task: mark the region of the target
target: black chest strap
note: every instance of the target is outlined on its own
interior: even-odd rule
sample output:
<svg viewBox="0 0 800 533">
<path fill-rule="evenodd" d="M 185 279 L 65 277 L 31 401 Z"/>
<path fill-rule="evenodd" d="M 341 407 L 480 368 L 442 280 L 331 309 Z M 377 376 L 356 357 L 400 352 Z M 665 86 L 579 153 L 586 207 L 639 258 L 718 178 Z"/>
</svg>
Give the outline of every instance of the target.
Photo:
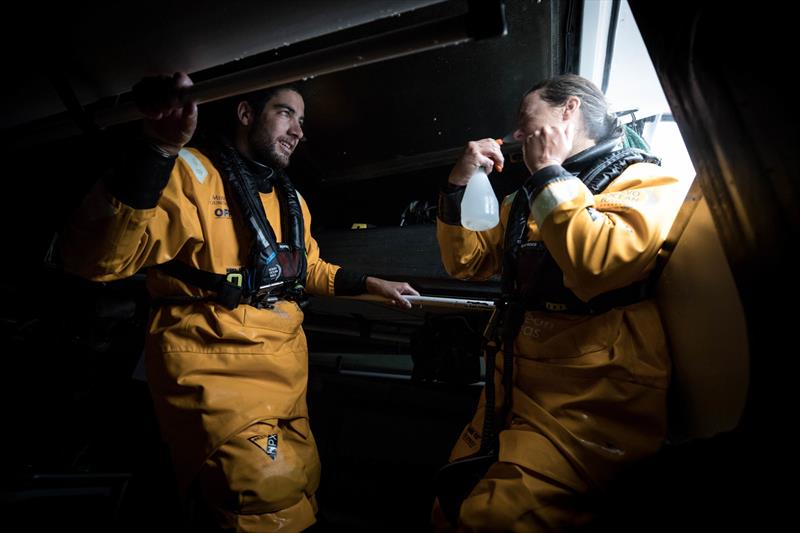
<svg viewBox="0 0 800 533">
<path fill-rule="evenodd" d="M 159 304 L 177 304 L 207 301 L 213 301 L 229 309 L 235 309 L 243 300 L 242 273 L 231 273 L 227 275 L 218 274 L 194 268 L 179 260 L 173 260 L 156 267 L 170 276 L 180 280 L 192 286 L 213 292 L 214 296 L 210 298 L 203 298 L 184 296 L 165 297 L 155 300 Z"/>
</svg>

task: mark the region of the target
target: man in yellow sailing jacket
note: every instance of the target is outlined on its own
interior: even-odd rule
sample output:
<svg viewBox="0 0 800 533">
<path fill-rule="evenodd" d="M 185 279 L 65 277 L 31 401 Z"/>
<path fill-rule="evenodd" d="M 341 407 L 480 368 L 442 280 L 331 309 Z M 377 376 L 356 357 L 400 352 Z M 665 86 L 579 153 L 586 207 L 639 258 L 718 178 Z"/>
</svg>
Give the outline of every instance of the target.
<svg viewBox="0 0 800 533">
<path fill-rule="evenodd" d="M 155 303 L 146 344 L 147 375 L 163 435 L 170 446 L 180 486 L 205 501 L 222 528 L 254 532 L 301 531 L 314 523 L 320 466 L 306 406 L 307 346 L 301 325 L 303 314 L 298 304 L 304 291 L 325 296 L 370 292 L 410 308 L 402 294 L 418 294 L 408 285 L 349 272 L 324 261 L 311 234 L 308 208 L 283 171 L 303 134 L 304 102 L 300 94 L 291 88 L 268 89 L 243 98 L 237 104 L 233 135 L 209 141 L 203 151 L 183 147 L 193 136 L 198 118 L 195 102 L 181 103 L 180 92 L 192 85 L 187 75 L 179 73 L 172 77 L 145 78 L 134 90 L 145 118 L 143 138 L 128 149 L 121 167 L 98 183 L 88 196 L 65 234 L 63 253 L 67 271 L 101 282 L 129 276 L 149 266 L 147 285 Z"/>
<path fill-rule="evenodd" d="M 464 279 L 484 279 L 499 272 L 508 304 L 495 345 L 498 349 L 495 375 L 497 459 L 459 506 L 449 510 L 437 504 L 433 517 L 442 531 L 458 525 L 460 531 L 553 531 L 574 529 L 592 520 L 580 496 L 602 488 L 625 466 L 658 450 L 666 434 L 666 400 L 670 362 L 657 308 L 650 296 L 648 277 L 684 196 L 685 188 L 660 168 L 658 159 L 645 152 L 620 146 L 622 129 L 596 85 L 576 75 L 563 75 L 538 83 L 524 96 L 514 137 L 522 143 L 524 161 L 531 174 L 520 189 L 503 201 L 499 226 L 476 233 L 460 226 L 460 199 L 474 168 L 502 165 L 504 157 L 494 139 L 470 142 L 449 176 L 449 182 L 440 195 L 438 238 L 443 262 L 449 274 Z M 464 430 L 451 453 L 452 462 L 493 448 L 480 445 L 484 428 L 486 390 L 473 419 Z"/>
</svg>

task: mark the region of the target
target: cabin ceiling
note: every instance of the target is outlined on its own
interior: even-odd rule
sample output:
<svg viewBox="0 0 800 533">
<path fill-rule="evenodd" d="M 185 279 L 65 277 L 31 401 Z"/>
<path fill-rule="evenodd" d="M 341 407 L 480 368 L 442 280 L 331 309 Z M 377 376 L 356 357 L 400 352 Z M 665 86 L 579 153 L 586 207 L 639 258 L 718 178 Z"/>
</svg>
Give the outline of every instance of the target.
<svg viewBox="0 0 800 533">
<path fill-rule="evenodd" d="M 51 84 L 51 76 L 58 73 L 64 74 L 81 104 L 90 104 L 103 98 L 127 92 L 143 75 L 170 73 L 179 70 L 197 72 L 325 34 L 441 2 L 443 0 L 295 0 L 287 2 L 241 0 L 180 2 L 113 0 L 101 3 L 69 3 L 44 10 L 38 6 L 24 5 L 12 7 L 8 22 L 16 27 L 14 32 L 4 32 L 2 52 L 4 64 L 14 65 L 14 83 L 3 84 L 2 111 L 0 129 L 62 112 L 66 109 Z"/>
<path fill-rule="evenodd" d="M 13 6 L 6 20 L 16 27 L 14 32 L 4 32 L 2 51 L 6 71 L 15 74 L 2 87 L 0 126 L 6 139 L 30 124 L 66 115 L 67 108 L 56 86 L 66 87 L 84 108 L 124 97 L 143 75 L 186 71 L 196 79 L 236 70 L 237 65 L 276 56 L 328 35 L 341 35 L 368 23 L 386 30 L 426 13 L 467 11 L 469 2 L 425 0 L 299 0 L 291 2 L 227 1 L 162 2 L 117 0 L 89 6 L 70 3 L 43 10 L 33 5 Z M 533 83 L 562 69 L 569 55 L 563 29 L 573 2 L 512 0 L 505 2 L 507 35 L 432 50 L 315 77 L 300 83 L 306 99 L 306 134 L 309 140 L 297 154 L 319 173 L 323 181 L 353 181 L 404 170 L 429 167 L 449 158 L 471 138 L 503 136 L 513 129 L 519 97 Z"/>
</svg>

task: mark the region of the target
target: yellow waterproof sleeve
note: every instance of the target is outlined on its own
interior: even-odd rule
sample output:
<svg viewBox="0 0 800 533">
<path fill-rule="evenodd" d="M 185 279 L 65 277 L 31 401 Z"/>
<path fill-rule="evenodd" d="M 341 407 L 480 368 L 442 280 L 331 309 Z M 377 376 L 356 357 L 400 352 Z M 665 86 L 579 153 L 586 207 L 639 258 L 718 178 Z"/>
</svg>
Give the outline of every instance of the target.
<svg viewBox="0 0 800 533">
<path fill-rule="evenodd" d="M 630 284 L 644 278 L 653 267 L 658 249 L 662 246 L 683 199 L 685 189 L 677 178 L 666 174 L 659 166 L 649 163 L 638 163 L 630 166 L 600 194 L 593 196 L 587 187 L 577 178 L 558 179 L 548 184 L 531 202 L 531 222 L 541 230 L 541 238 L 564 274 L 564 285 L 585 301 L 595 296 Z"/>
<path fill-rule="evenodd" d="M 502 266 L 503 244 L 506 223 L 510 208 L 512 195 L 506 198 L 501 207 L 500 222 L 495 228 L 477 232 L 469 230 L 459 225 L 450 225 L 437 218 L 437 234 L 442 262 L 446 272 L 450 275 L 459 279 L 470 280 L 485 280 L 500 272 Z"/>
<path fill-rule="evenodd" d="M 584 300 L 643 279 L 652 268 L 658 249 L 662 246 L 685 194 L 685 185 L 655 164 L 639 163 L 630 166 L 600 194 L 594 196 L 578 178 L 569 177 L 552 180 L 533 198 L 528 225 L 528 239 L 543 241 L 564 274 L 564 284 Z M 501 271 L 504 233 L 514 195 L 507 196 L 501 208 L 501 222 L 496 228 L 482 232 L 473 232 L 462 227 L 437 221 L 437 235 L 443 264 L 448 274 L 461 279 L 485 279 Z"/>
<path fill-rule="evenodd" d="M 179 157 L 156 208 L 148 209 L 135 209 L 122 203 L 109 192 L 102 180 L 95 185 L 74 215 L 63 236 L 62 253 L 66 271 L 96 281 L 107 281 L 128 277 L 144 267 L 166 262 L 176 257 L 184 248 L 199 249 L 203 243 L 200 222 L 197 215 L 197 208 L 192 202 L 192 198 L 182 190 L 181 182 L 194 179 L 184 161 Z"/>
<path fill-rule="evenodd" d="M 334 294 L 334 280 L 336 273 L 340 267 L 327 262 L 320 258 L 320 250 L 316 240 L 312 237 L 310 229 L 311 223 L 311 215 L 304 198 L 300 197 L 304 218 L 305 244 L 307 252 L 307 267 L 306 290 L 309 294 L 331 296 Z"/>
</svg>

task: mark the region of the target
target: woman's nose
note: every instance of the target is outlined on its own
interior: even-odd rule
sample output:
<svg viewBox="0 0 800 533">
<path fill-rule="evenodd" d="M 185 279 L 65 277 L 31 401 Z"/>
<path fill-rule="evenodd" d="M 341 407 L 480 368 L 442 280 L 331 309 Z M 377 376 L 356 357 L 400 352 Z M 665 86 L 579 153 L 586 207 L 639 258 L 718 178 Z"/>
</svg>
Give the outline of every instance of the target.
<svg viewBox="0 0 800 533">
<path fill-rule="evenodd" d="M 519 129 L 519 128 L 515 130 L 513 134 L 513 138 L 518 141 L 519 141 L 523 140 L 524 136 L 524 134 L 521 129 Z"/>
</svg>

